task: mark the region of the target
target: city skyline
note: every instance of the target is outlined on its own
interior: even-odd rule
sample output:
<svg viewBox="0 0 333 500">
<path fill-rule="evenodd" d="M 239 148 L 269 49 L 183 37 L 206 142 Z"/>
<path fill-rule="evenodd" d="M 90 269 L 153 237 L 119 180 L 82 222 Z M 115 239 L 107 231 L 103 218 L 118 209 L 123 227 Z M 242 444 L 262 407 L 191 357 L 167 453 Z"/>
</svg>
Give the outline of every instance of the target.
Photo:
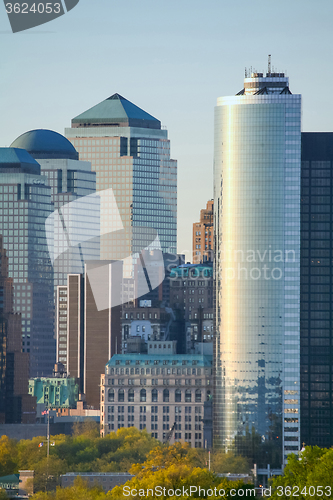
<svg viewBox="0 0 333 500">
<path fill-rule="evenodd" d="M 63 134 L 72 117 L 112 94 L 118 92 L 159 118 L 168 128 L 172 146 L 171 155 L 178 160 L 180 189 L 179 193 L 180 225 L 178 229 L 178 251 L 191 250 L 191 212 L 198 214 L 213 192 L 213 108 L 218 95 L 231 95 L 244 73 L 244 67 L 252 66 L 259 71 L 266 70 L 268 53 L 272 53 L 272 65 L 280 71 L 287 71 L 293 83 L 291 90 L 301 89 L 303 97 L 303 131 L 328 131 L 332 129 L 332 119 L 326 104 L 326 90 L 332 78 L 333 69 L 329 63 L 333 36 L 330 24 L 333 8 L 331 1 L 322 1 L 320 10 L 313 2 L 282 2 L 268 7 L 262 0 L 250 5 L 245 2 L 241 9 L 236 5 L 212 1 L 206 10 L 199 1 L 191 2 L 191 8 L 185 3 L 171 2 L 163 8 L 163 17 L 152 1 L 144 1 L 140 6 L 133 4 L 129 10 L 125 4 L 114 5 L 102 0 L 99 4 L 99 11 L 93 12 L 88 3 L 82 1 L 71 12 L 47 25 L 19 34 L 12 35 L 4 7 L 0 20 L 0 41 L 7 47 L 3 51 L 1 91 L 2 95 L 3 125 L 0 124 L 1 146 L 9 146 L 15 137 L 28 130 L 39 128 L 51 129 Z M 121 25 L 115 21 L 126 18 L 126 34 Z M 315 87 L 322 91 L 313 92 Z"/>
</svg>

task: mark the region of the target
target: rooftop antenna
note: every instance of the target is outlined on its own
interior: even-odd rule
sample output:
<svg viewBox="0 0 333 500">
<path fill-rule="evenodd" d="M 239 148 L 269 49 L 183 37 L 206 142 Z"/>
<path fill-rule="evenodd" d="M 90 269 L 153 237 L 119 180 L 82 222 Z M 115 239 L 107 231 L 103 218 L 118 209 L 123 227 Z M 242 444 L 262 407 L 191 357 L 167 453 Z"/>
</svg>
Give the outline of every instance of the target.
<svg viewBox="0 0 333 500">
<path fill-rule="evenodd" d="M 247 69 L 245 66 L 245 78 L 247 78 Z"/>
<path fill-rule="evenodd" d="M 268 55 L 268 73 L 270 76 L 271 72 L 271 55 Z"/>
</svg>

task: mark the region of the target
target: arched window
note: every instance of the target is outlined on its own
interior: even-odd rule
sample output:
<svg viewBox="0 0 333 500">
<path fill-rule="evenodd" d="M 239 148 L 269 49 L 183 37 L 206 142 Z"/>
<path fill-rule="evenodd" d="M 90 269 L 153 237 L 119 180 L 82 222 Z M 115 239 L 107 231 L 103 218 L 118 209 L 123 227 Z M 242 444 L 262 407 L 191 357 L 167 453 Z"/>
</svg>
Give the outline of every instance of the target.
<svg viewBox="0 0 333 500">
<path fill-rule="evenodd" d="M 180 389 L 176 389 L 175 394 L 175 402 L 181 402 L 181 391 Z"/>
<path fill-rule="evenodd" d="M 108 401 L 110 402 L 114 402 L 114 391 L 113 389 L 109 389 L 108 392 Z"/>
<path fill-rule="evenodd" d="M 141 389 L 140 392 L 140 402 L 146 402 L 146 391 L 145 389 Z"/>
<path fill-rule="evenodd" d="M 201 390 L 199 389 L 198 388 L 195 392 L 195 401 L 196 403 L 200 403 L 201 401 Z"/>
<path fill-rule="evenodd" d="M 153 389 L 151 394 L 152 398 L 152 402 L 157 402 L 158 400 L 158 393 L 157 389 Z"/>
<path fill-rule="evenodd" d="M 169 391 L 168 389 L 164 389 L 163 392 L 163 402 L 169 402 Z"/>
<path fill-rule="evenodd" d="M 209 389 L 207 392 L 206 399 L 207 397 L 207 401 L 210 401 L 212 399 L 211 392 Z"/>
<path fill-rule="evenodd" d="M 186 390 L 185 393 L 185 401 L 186 403 L 190 403 L 191 401 L 191 392 L 190 390 Z"/>
<path fill-rule="evenodd" d="M 124 402 L 124 391 L 123 389 L 119 389 L 118 392 L 118 402 Z"/>
<path fill-rule="evenodd" d="M 134 402 L 134 389 L 129 389 L 128 392 L 128 402 Z"/>
</svg>

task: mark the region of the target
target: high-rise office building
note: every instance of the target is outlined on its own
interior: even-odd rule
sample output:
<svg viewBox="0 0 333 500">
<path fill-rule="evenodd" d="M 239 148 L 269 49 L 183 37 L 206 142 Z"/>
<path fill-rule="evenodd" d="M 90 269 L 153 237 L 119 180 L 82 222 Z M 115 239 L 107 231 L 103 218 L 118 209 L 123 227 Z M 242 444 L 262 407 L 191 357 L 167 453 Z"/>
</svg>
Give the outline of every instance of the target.
<svg viewBox="0 0 333 500">
<path fill-rule="evenodd" d="M 214 235 L 213 222 L 214 204 L 214 200 L 209 200 L 206 205 L 206 209 L 202 209 L 200 212 L 200 221 L 193 224 L 192 250 L 193 262 L 198 263 L 206 261 L 213 261 L 213 247 Z"/>
<path fill-rule="evenodd" d="M 306 445 L 331 447 L 333 443 L 333 370 L 332 366 L 333 350 L 332 341 L 333 337 L 332 286 L 332 259 L 333 237 L 332 228 L 333 196 L 332 192 L 333 180 L 333 133 L 302 133 L 301 210 L 301 296 L 300 300 L 301 314 L 301 439 Z"/>
<path fill-rule="evenodd" d="M 49 256 L 46 237 L 45 224 L 46 219 L 54 209 L 51 200 L 51 190 L 47 183 L 46 177 L 41 175 L 40 166 L 25 150 L 13 148 L 0 148 L 0 205 L 1 210 L 0 225 L 0 233 L 3 237 L 3 244 L 7 251 L 8 261 L 8 276 L 13 279 L 14 295 L 13 311 L 21 314 L 22 322 L 22 352 L 30 352 L 30 376 L 51 375 L 55 360 L 55 343 L 53 333 L 53 272 Z"/>
<path fill-rule="evenodd" d="M 105 365 L 114 354 L 121 352 L 121 308 L 119 304 L 120 286 L 113 286 L 122 282 L 122 262 L 96 261 L 87 261 L 85 265 L 85 275 L 75 274 L 68 275 L 67 286 L 58 286 L 57 329 L 57 360 L 65 365 L 67 375 L 79 379 L 79 392 L 85 394 L 87 404 L 96 408 L 99 408 L 99 387 L 101 367 Z"/>
<path fill-rule="evenodd" d="M 13 312 L 13 279 L 8 277 L 8 258 L 2 244 L 2 237 L 0 234 L 0 421 L 3 423 L 29 423 L 35 420 L 34 401 L 28 394 L 29 366 L 29 353 L 22 352 L 21 341 L 21 315 Z"/>
<path fill-rule="evenodd" d="M 299 451 L 300 409 L 299 354 L 300 342 L 299 321 L 300 265 L 299 261 L 300 241 L 301 113 L 301 96 L 291 94 L 288 78 L 282 73 L 272 73 L 268 70 L 268 74 L 254 73 L 244 79 L 244 87 L 236 96 L 219 98 L 215 112 L 214 213 L 216 281 L 216 307 L 214 436 L 215 444 L 251 456 L 258 465 L 279 466 L 289 453 Z"/>
<path fill-rule="evenodd" d="M 99 258 L 99 229 L 100 207 L 97 199 L 94 204 L 83 201 L 75 203 L 75 201 L 96 192 L 96 173 L 91 171 L 91 166 L 90 162 L 79 160 L 79 155 L 69 140 L 60 134 L 51 130 L 37 129 L 25 133 L 20 136 L 12 143 L 11 147 L 25 149 L 41 165 L 41 173 L 46 176 L 48 184 L 51 188 L 51 198 L 57 215 L 52 217 L 54 240 L 53 238 L 54 272 L 54 284 L 55 290 L 58 285 L 67 285 L 67 274 L 74 273 L 84 273 L 84 260 L 95 260 Z"/>
<path fill-rule="evenodd" d="M 184 264 L 172 269 L 170 275 L 170 306 L 183 321 L 180 338 L 178 336 L 178 347 L 183 350 L 178 351 L 189 354 L 212 354 L 213 330 L 213 264 L 210 262 L 203 264 Z"/>
<path fill-rule="evenodd" d="M 65 134 L 80 154 L 80 158 L 91 162 L 93 170 L 96 172 L 97 190 L 113 189 L 119 213 L 113 214 L 106 202 L 102 201 L 102 212 L 101 223 L 104 230 L 108 229 L 112 233 L 101 240 L 101 259 L 120 258 L 140 251 L 150 243 L 149 227 L 157 231 L 163 252 L 176 253 L 177 213 L 177 164 L 175 160 L 170 159 L 170 143 L 167 130 L 161 128 L 161 122 L 118 94 L 114 95 L 72 119 L 72 127 L 65 130 Z M 126 276 L 131 271 L 132 261 L 124 262 L 124 269 Z M 122 225 L 116 225 L 120 213 Z"/>
</svg>

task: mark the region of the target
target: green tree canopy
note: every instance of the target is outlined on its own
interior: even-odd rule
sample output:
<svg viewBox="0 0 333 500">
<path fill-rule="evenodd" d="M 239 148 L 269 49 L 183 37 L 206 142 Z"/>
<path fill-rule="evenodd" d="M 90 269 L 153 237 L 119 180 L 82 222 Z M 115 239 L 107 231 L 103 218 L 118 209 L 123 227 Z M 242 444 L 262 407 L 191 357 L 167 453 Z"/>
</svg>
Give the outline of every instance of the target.
<svg viewBox="0 0 333 500">
<path fill-rule="evenodd" d="M 284 475 L 275 477 L 271 483 L 272 489 L 272 499 L 276 499 L 289 500 L 294 496 L 301 500 L 307 500 L 311 497 L 316 499 L 321 498 L 329 499 L 333 497 L 333 449 L 328 449 L 308 446 L 298 455 L 291 454 L 288 458 L 288 462 L 284 470 Z"/>
</svg>

